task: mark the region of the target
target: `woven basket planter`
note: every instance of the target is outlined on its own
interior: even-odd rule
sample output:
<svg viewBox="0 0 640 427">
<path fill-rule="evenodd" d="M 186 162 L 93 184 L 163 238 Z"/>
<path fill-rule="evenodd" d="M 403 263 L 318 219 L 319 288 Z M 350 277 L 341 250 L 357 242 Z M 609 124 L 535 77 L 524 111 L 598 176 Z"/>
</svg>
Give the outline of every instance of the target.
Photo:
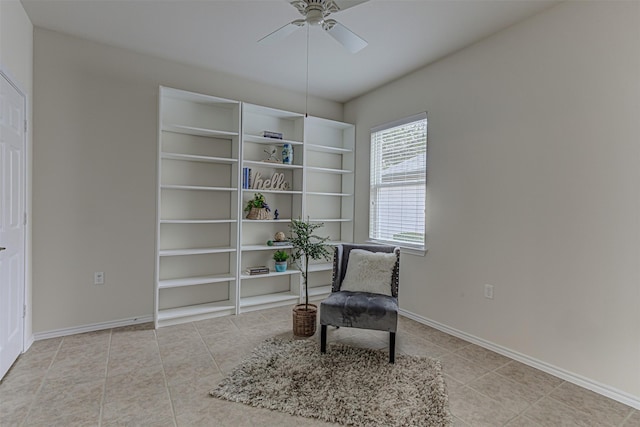
<svg viewBox="0 0 640 427">
<path fill-rule="evenodd" d="M 247 219 L 256 220 L 260 220 L 269 219 L 269 215 L 266 209 L 264 208 L 254 208 L 252 207 L 246 217 Z"/>
<path fill-rule="evenodd" d="M 316 330 L 317 306 L 313 304 L 308 304 L 305 311 L 305 304 L 298 304 L 293 309 L 293 334 L 297 337 L 310 337 L 314 335 Z"/>
</svg>

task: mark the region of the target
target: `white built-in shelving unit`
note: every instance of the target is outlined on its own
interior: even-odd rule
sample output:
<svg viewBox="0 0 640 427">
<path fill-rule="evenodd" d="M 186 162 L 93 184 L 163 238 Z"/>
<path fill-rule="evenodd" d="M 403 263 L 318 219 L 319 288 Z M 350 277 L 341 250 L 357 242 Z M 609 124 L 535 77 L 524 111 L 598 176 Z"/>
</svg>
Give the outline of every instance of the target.
<svg viewBox="0 0 640 427">
<path fill-rule="evenodd" d="M 239 177 L 241 106 L 239 102 L 161 87 L 159 115 L 157 257 L 156 264 L 156 327 L 218 315 L 234 314 L 236 310 L 237 289 Z"/>
<path fill-rule="evenodd" d="M 333 244 L 353 241 L 354 195 L 354 175 L 355 159 L 354 155 L 355 139 L 355 129 L 354 125 L 309 116 L 305 124 L 305 203 L 304 210 L 306 218 L 313 222 L 325 223 L 318 231 L 320 235 L 327 236 Z M 331 291 L 332 265 L 323 259 L 310 265 L 308 283 L 310 300 L 324 299 Z"/>
<path fill-rule="evenodd" d="M 293 265 L 285 272 L 275 272 L 272 256 L 276 250 L 291 250 L 290 246 L 268 246 L 267 242 L 280 230 L 288 236 L 291 219 L 301 218 L 324 223 L 318 234 L 328 236 L 333 244 L 353 241 L 354 152 L 355 130 L 353 125 L 311 117 L 300 114 L 170 88 L 160 87 L 160 119 L 158 161 L 158 203 L 155 310 L 157 327 L 207 318 L 298 303 L 305 297 L 300 273 Z M 311 300 L 322 299 L 330 293 L 332 264 L 324 260 L 310 265 L 309 296 Z M 258 174 L 264 179 L 270 179 L 275 173 L 283 174 L 288 185 L 285 190 L 242 188 L 242 168 L 250 168 L 254 181 Z M 272 217 L 262 220 L 247 220 L 244 206 L 257 193 L 262 193 L 270 205 Z M 293 161 L 291 165 L 264 161 L 272 149 L 280 159 L 284 143 L 293 146 Z M 262 275 L 247 275 L 246 268 L 258 265 L 268 266 L 272 272 Z M 283 133 L 283 139 L 266 138 L 261 135 L 265 130 Z M 273 215 L 277 209 L 278 220 Z"/>
<path fill-rule="evenodd" d="M 273 253 L 277 250 L 287 250 L 291 247 L 267 247 L 267 241 L 273 239 L 276 232 L 281 231 L 288 235 L 288 227 L 292 218 L 299 218 L 303 216 L 304 167 L 303 148 L 305 115 L 244 103 L 243 107 L 242 140 L 242 166 L 251 169 L 252 185 L 256 182 L 258 176 L 268 180 L 275 173 L 283 173 L 288 186 L 286 190 L 269 190 L 247 189 L 243 190 L 243 206 L 258 192 L 264 195 L 271 209 L 271 219 L 262 221 L 246 220 L 241 221 L 241 270 L 239 311 L 243 312 L 286 304 L 293 304 L 300 300 L 300 274 L 292 266 L 284 273 L 271 273 L 267 275 L 251 276 L 243 274 L 248 266 L 265 265 L 274 271 Z M 269 163 L 263 161 L 273 149 L 278 159 L 282 160 L 282 147 L 286 142 L 293 147 L 293 161 L 291 165 L 279 163 Z M 266 130 L 281 133 L 283 137 L 280 141 L 260 136 Z M 273 219 L 276 208 L 279 214 L 278 220 Z"/>
</svg>

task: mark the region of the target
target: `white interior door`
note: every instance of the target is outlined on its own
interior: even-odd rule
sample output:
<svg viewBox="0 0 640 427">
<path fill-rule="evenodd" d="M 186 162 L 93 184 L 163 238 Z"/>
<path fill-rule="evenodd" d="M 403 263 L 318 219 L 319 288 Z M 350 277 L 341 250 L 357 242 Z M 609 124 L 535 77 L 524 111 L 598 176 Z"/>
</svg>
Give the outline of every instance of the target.
<svg viewBox="0 0 640 427">
<path fill-rule="evenodd" d="M 24 296 L 25 218 L 24 214 L 25 196 L 24 168 L 25 142 L 25 117 L 26 105 L 24 96 L 11 84 L 4 74 L 0 73 L 0 280 L 0 379 L 4 376 L 23 349 L 23 334 L 24 320 L 23 316 Z"/>
</svg>

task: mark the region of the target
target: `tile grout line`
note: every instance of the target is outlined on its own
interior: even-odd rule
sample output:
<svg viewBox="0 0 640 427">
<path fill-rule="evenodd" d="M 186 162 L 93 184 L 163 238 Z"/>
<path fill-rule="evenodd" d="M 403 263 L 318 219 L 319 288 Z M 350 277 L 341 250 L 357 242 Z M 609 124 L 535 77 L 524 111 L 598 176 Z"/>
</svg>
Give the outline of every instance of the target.
<svg viewBox="0 0 640 427">
<path fill-rule="evenodd" d="M 444 353 L 437 356 L 433 356 L 426 354 L 417 354 L 417 356 L 426 357 L 440 361 L 441 357 L 450 353 L 449 350 L 434 343 L 421 336 L 406 331 L 402 331 L 403 334 L 410 335 L 412 338 L 416 338 L 430 344 L 443 349 Z M 404 352 L 401 348 L 403 344 L 400 337 L 399 330 L 396 337 L 396 351 L 402 354 L 408 355 L 412 355 L 412 354 Z"/>
<path fill-rule="evenodd" d="M 224 374 L 220 368 L 214 357 L 204 339 L 200 331 L 196 325 L 192 322 L 197 332 L 199 337 L 205 348 L 207 352 L 210 356 L 215 366 L 221 374 L 225 375 Z M 234 324 L 236 327 L 237 329 L 237 325 Z"/>
<path fill-rule="evenodd" d="M 52 366 L 55 361 L 64 341 L 64 336 L 58 345 L 58 347 L 55 352 L 48 367 L 47 368 L 43 376 L 39 386 L 33 397 L 26 414 L 23 419 L 19 425 L 24 426 L 35 404 L 37 398 L 43 387 L 50 370 Z"/>
<path fill-rule="evenodd" d="M 516 413 L 516 416 L 508 421 L 508 422 L 512 421 L 522 415 L 531 407 L 540 400 L 546 396 L 545 394 L 531 403 L 527 402 L 527 407 L 522 410 L 517 412 L 505 407 L 505 405 L 500 402 L 492 397 L 478 390 L 471 385 L 470 384 L 487 376 L 491 374 L 495 374 L 504 380 L 514 384 L 529 388 L 529 386 L 525 384 L 508 377 L 500 374 L 498 370 L 512 363 L 514 361 L 510 359 L 510 361 L 488 372 L 473 380 L 469 383 L 464 385 L 467 386 L 481 395 L 486 397 L 500 404 L 506 409 Z"/>
<path fill-rule="evenodd" d="M 102 423 L 102 420 L 104 412 L 104 404 L 106 397 L 106 393 L 108 373 L 110 357 L 112 341 L 113 333 L 113 329 L 110 329 L 109 338 L 107 349 L 107 357 L 104 375 L 104 381 L 102 395 L 100 403 L 99 412 L 98 423 L 98 427 L 101 427 Z"/>
<path fill-rule="evenodd" d="M 164 360 L 162 354 L 160 350 L 160 346 L 157 331 L 158 330 L 154 328 L 153 330 L 155 338 L 156 346 L 158 351 L 158 355 L 160 358 L 163 376 L 164 381 L 165 389 L 169 398 L 169 401 L 173 417 L 174 427 L 178 427 L 177 419 L 177 415 L 171 393 L 170 388 L 168 384 L 167 374 L 166 373 Z M 195 325 L 193 325 L 193 322 L 190 322 L 193 326 L 195 329 Z"/>
<path fill-rule="evenodd" d="M 566 381 L 562 380 L 558 385 L 554 387 L 547 393 L 542 396 L 530 405 L 526 410 L 522 412 L 521 416 L 529 420 L 534 421 L 530 417 L 526 416 L 525 412 L 533 407 L 544 399 L 547 398 L 553 399 L 551 395 L 554 391 L 563 385 Z M 555 400 L 566 407 L 577 411 L 579 410 L 563 403 L 564 402 L 559 401 L 556 399 L 553 400 Z M 579 411 L 582 412 L 584 411 Z"/>
<path fill-rule="evenodd" d="M 506 421 L 503 425 L 503 427 L 507 427 L 511 422 L 516 420 L 521 417 L 522 412 L 519 412 L 511 411 L 515 413 L 515 416 L 514 416 Z"/>
<path fill-rule="evenodd" d="M 565 381 L 561 381 L 558 385 L 550 389 L 548 393 L 544 394 L 533 402 L 529 403 L 527 407 L 523 410 L 517 413 L 516 417 L 509 420 L 505 426 L 510 422 L 522 417 L 530 421 L 534 421 L 524 414 L 535 405 L 546 397 L 550 395 L 553 391 L 562 385 Z M 512 358 L 510 361 L 504 365 L 494 370 L 495 374 L 506 380 L 508 380 L 516 383 L 521 384 L 521 383 L 499 373 L 498 370 L 505 366 L 506 366 L 515 362 Z"/>
<path fill-rule="evenodd" d="M 441 371 L 446 385 L 446 381 L 444 369 L 441 359 L 446 356 L 450 355 L 454 355 L 457 350 L 452 350 L 448 348 L 442 346 L 427 338 L 425 332 L 419 331 L 416 333 L 408 330 L 403 332 L 415 338 L 418 338 L 428 343 L 444 350 L 444 353 L 436 357 L 430 356 L 426 356 L 437 360 L 441 365 Z M 463 423 L 468 426 L 469 424 L 465 421 L 460 418 L 455 416 L 451 413 L 450 402 L 449 403 L 449 412 L 452 417 L 459 420 Z M 461 382 L 461 388 L 466 387 L 466 384 Z M 449 395 L 448 385 L 447 387 L 447 394 Z M 455 381 L 459 381 L 452 377 L 451 377 Z"/>
<path fill-rule="evenodd" d="M 618 427 L 624 427 L 626 422 L 633 416 L 635 409 L 631 408 L 631 411 L 627 415 L 622 421 L 619 425 Z"/>
<path fill-rule="evenodd" d="M 446 356 L 453 355 L 459 357 L 464 360 L 479 366 L 481 365 L 457 353 L 463 349 L 469 347 L 472 343 L 465 341 L 467 344 L 455 349 L 451 349 L 444 347 L 422 335 L 422 333 L 418 332 L 420 334 L 413 333 L 409 331 L 404 332 L 415 338 L 416 337 L 445 350 L 445 353 L 436 357 L 425 355 L 422 357 L 430 357 L 436 359 L 442 363 L 440 359 Z M 469 385 L 469 383 L 486 376 L 498 369 L 510 363 L 509 361 L 503 365 L 488 371 L 467 383 L 460 381 L 462 389 L 466 388 L 475 392 L 482 396 L 491 400 L 504 409 L 508 410 L 503 404 L 495 399 L 480 392 Z M 459 420 L 466 425 L 471 425 L 463 419 L 452 414 L 451 414 L 454 418 Z M 510 418 L 504 425 L 506 425 L 513 420 L 517 418 L 520 414 L 516 413 L 515 417 Z M 455 380 L 458 381 L 455 377 L 450 377 Z M 443 375 L 444 373 L 444 366 L 443 368 Z"/>
<path fill-rule="evenodd" d="M 507 420 L 500 426 L 506 426 L 512 421 L 516 419 L 520 416 L 520 413 L 514 411 L 508 408 L 501 402 L 479 391 L 472 387 L 467 383 L 466 383 L 461 386 L 462 390 L 465 388 L 474 392 L 492 401 L 496 405 L 502 409 L 509 412 L 516 414 Z M 466 421 L 458 416 L 457 418 L 461 419 L 463 421 L 468 424 Z M 483 377 L 491 372 L 491 371 L 482 376 Z M 478 377 L 478 379 L 482 377 Z"/>
<path fill-rule="evenodd" d="M 489 399 L 504 410 L 514 413 L 515 415 L 507 420 L 505 422 L 502 426 L 508 426 L 508 424 L 521 416 L 532 405 L 530 404 L 523 410 L 518 412 L 511 409 L 501 402 L 494 398 L 478 390 L 470 384 L 493 373 L 515 384 L 520 384 L 520 383 L 512 379 L 500 375 L 497 371 L 513 362 L 511 358 L 507 362 L 495 368 L 489 370 L 478 377 L 466 383 L 462 383 L 462 388 L 467 388 L 479 394 L 479 395 Z M 480 364 L 458 353 L 458 351 L 470 346 L 464 346 L 450 353 L 459 357 L 471 363 L 481 366 Z"/>
<path fill-rule="evenodd" d="M 548 396 L 549 399 L 552 399 L 561 405 L 572 410 L 583 414 L 589 416 L 587 417 L 591 417 L 591 415 L 587 412 L 581 409 L 579 409 L 568 404 L 552 396 L 551 395 L 551 391 Z M 564 384 L 570 382 L 565 381 L 552 390 L 552 392 L 554 391 Z"/>
</svg>

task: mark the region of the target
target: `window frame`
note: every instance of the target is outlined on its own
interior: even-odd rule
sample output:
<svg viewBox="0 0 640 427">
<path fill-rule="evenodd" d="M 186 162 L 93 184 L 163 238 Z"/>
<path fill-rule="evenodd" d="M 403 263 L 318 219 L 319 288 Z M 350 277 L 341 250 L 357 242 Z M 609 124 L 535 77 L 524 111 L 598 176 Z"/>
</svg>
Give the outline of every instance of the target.
<svg viewBox="0 0 640 427">
<path fill-rule="evenodd" d="M 427 111 L 382 124 L 371 128 L 370 133 L 370 160 L 369 181 L 370 185 L 369 200 L 368 236 L 368 242 L 394 245 L 400 247 L 402 252 L 424 256 L 427 251 L 426 219 L 427 197 L 427 181 L 428 167 L 427 163 L 428 155 L 428 122 Z M 405 241 L 381 239 L 372 237 L 373 219 L 375 214 L 373 194 L 374 188 L 379 188 L 372 183 L 373 179 L 373 175 L 380 167 L 374 168 L 375 157 L 374 154 L 374 135 L 378 132 L 397 127 L 410 124 L 421 120 L 425 120 L 425 159 L 424 182 L 424 194 L 422 195 L 425 207 L 423 214 L 424 240 L 422 244 L 413 244 Z M 407 185 L 412 185 L 408 181 Z"/>
</svg>

